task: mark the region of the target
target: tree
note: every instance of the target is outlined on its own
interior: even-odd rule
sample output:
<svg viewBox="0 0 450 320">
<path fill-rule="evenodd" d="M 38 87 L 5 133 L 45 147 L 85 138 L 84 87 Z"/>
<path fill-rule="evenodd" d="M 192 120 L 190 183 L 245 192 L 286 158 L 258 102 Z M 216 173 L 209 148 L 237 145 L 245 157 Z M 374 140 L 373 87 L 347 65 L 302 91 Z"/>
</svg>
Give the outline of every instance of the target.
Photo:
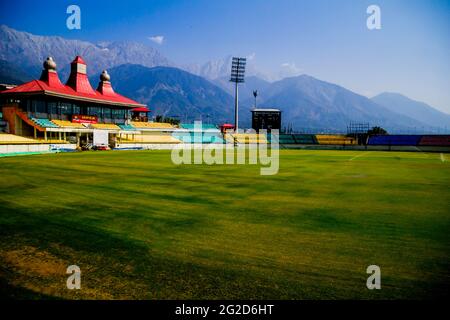
<svg viewBox="0 0 450 320">
<path fill-rule="evenodd" d="M 169 123 L 173 125 L 178 125 L 180 122 L 180 120 L 175 118 L 169 117 L 165 117 L 161 115 L 156 115 L 155 118 L 155 122 L 162 123 Z"/>
<path fill-rule="evenodd" d="M 376 127 L 372 127 L 368 132 L 368 135 L 388 135 L 388 132 L 384 129 L 382 127 L 374 126 Z"/>
</svg>

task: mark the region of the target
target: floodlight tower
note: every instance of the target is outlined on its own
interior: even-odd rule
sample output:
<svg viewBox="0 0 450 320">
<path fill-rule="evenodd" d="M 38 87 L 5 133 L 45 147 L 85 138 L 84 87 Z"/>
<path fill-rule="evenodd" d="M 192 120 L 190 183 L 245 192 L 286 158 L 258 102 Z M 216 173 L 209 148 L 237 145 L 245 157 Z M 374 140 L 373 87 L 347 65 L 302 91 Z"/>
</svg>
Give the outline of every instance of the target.
<svg viewBox="0 0 450 320">
<path fill-rule="evenodd" d="M 246 62 L 246 58 L 242 58 L 234 57 L 232 58 L 231 75 L 230 82 L 234 82 L 235 84 L 235 132 L 238 132 L 238 84 L 244 82 L 245 68 Z"/>
</svg>

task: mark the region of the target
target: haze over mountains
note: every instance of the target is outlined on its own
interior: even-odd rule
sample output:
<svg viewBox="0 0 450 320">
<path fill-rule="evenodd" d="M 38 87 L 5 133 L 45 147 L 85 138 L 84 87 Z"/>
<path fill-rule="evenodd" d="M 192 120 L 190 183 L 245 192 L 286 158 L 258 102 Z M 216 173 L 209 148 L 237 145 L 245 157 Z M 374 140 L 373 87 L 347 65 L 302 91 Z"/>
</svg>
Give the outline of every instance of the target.
<svg viewBox="0 0 450 320">
<path fill-rule="evenodd" d="M 13 84 L 19 84 L 32 80 L 32 77 L 18 66 L 5 60 L 0 60 L 0 83 Z"/>
<path fill-rule="evenodd" d="M 69 40 L 56 36 L 39 36 L 24 32 L 17 31 L 4 25 L 0 25 L 0 60 L 5 60 L 20 66 L 22 70 L 34 77 L 39 76 L 42 68 L 42 63 L 47 56 L 52 56 L 57 63 L 60 75 L 65 79 L 70 72 L 70 63 L 76 55 L 81 55 L 88 65 L 89 73 L 98 74 L 104 69 L 127 63 L 135 63 L 150 67 L 157 66 L 167 66 L 172 64 L 155 49 L 149 46 L 136 42 L 103 42 L 96 44 L 85 41 L 73 40 Z"/>
<path fill-rule="evenodd" d="M 50 36 L 40 36 L 18 31 L 3 25 L 0 29 L 0 83 L 20 83 L 39 77 L 44 59 L 48 56 L 53 56 L 58 65 L 58 72 L 63 83 L 67 80 L 71 60 L 77 55 L 82 55 L 88 66 L 88 73 L 93 85 L 97 84 L 99 75 L 103 69 L 108 69 L 113 86 L 117 91 L 149 106 L 154 115 L 178 116 L 182 121 L 192 121 L 196 119 L 216 123 L 232 121 L 234 109 L 233 99 L 234 89 L 228 78 L 230 67 L 231 55 L 224 58 L 198 65 L 180 66 L 166 58 L 157 50 L 147 45 L 135 42 L 106 42 L 94 44 L 86 41 L 72 40 Z M 246 82 L 239 87 L 240 97 L 240 117 L 242 126 L 250 126 L 250 110 L 254 105 L 252 90 L 259 90 L 258 106 L 282 109 L 284 126 L 290 123 L 295 130 L 312 129 L 344 130 L 350 121 L 368 122 L 372 125 L 384 126 L 389 129 L 431 131 L 430 127 L 440 127 L 441 133 L 444 128 L 450 129 L 450 115 L 441 112 L 424 103 L 418 102 L 398 94 L 384 93 L 370 99 L 334 84 L 319 80 L 307 75 L 286 78 L 273 82 L 265 80 L 266 76 L 258 71 L 249 58 Z"/>
<path fill-rule="evenodd" d="M 232 61 L 232 55 L 228 55 L 224 57 L 219 59 L 209 61 L 203 64 L 193 64 L 185 66 L 180 67 L 191 73 L 201 76 L 209 80 L 215 80 L 220 79 L 226 77 L 228 78 L 230 73 Z M 253 58 L 248 56 L 246 66 L 246 77 L 253 76 L 266 80 L 270 80 L 271 77 L 258 70 L 253 62 Z"/>
<path fill-rule="evenodd" d="M 426 125 L 430 126 L 445 127 L 450 128 L 450 115 L 439 111 L 425 103 L 413 100 L 407 97 L 397 93 L 385 92 L 371 98 L 372 101 L 390 110 L 403 115 L 407 115 L 422 122 Z"/>
</svg>

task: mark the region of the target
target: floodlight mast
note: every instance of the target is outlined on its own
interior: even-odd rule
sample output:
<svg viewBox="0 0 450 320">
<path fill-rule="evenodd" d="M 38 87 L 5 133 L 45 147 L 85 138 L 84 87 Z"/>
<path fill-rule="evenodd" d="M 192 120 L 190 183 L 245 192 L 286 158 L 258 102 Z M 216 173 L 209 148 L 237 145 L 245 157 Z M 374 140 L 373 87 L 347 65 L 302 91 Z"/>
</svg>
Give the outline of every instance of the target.
<svg viewBox="0 0 450 320">
<path fill-rule="evenodd" d="M 245 68 L 246 62 L 246 58 L 242 58 L 234 57 L 232 59 L 231 75 L 230 82 L 235 82 L 235 131 L 237 134 L 238 130 L 238 84 L 244 82 Z"/>
</svg>

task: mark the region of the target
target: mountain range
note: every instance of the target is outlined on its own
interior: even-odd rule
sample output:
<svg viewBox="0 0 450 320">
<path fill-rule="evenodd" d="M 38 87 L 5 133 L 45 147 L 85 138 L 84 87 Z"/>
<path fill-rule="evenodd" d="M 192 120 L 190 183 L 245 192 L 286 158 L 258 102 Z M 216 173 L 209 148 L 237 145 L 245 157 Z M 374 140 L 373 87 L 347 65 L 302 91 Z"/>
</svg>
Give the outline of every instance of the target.
<svg viewBox="0 0 450 320">
<path fill-rule="evenodd" d="M 71 40 L 56 36 L 40 36 L 15 30 L 4 25 L 0 25 L 0 60 L 5 60 L 21 66 L 22 69 L 34 78 L 39 76 L 42 68 L 42 64 L 47 56 L 52 56 L 57 63 L 60 76 L 66 78 L 70 72 L 70 63 L 76 55 L 81 55 L 88 65 L 88 72 L 94 74 L 98 74 L 104 69 L 108 69 L 123 64 L 132 63 L 150 67 L 157 66 L 168 66 L 172 64 L 160 52 L 153 48 L 138 42 L 129 42 L 125 41 L 117 42 L 100 42 L 96 44 L 85 41 Z"/>
<path fill-rule="evenodd" d="M 450 128 L 450 115 L 439 111 L 427 104 L 423 102 L 416 101 L 397 93 L 385 92 L 373 97 L 371 100 L 387 109 L 412 118 L 419 120 L 427 126 L 445 127 Z"/>
<path fill-rule="evenodd" d="M 233 117 L 233 98 L 227 93 L 212 83 L 205 79 L 187 72 L 180 69 L 169 67 L 158 67 L 150 68 L 134 64 L 125 64 L 110 69 L 109 72 L 115 90 L 140 102 L 148 105 L 154 115 L 161 115 L 178 118 L 184 122 L 199 120 L 206 122 L 222 123 L 231 121 Z M 95 79 L 91 79 L 91 83 L 97 83 L 99 78 L 95 77 Z"/>
<path fill-rule="evenodd" d="M 19 66 L 5 60 L 0 60 L 0 83 L 7 84 L 13 84 L 15 85 L 23 83 L 32 80 L 32 77 L 26 72 L 22 70 Z"/>
<path fill-rule="evenodd" d="M 227 75 L 230 69 L 231 56 L 198 65 L 180 66 L 166 58 L 157 50 L 150 46 L 135 42 L 104 42 L 94 43 L 76 40 L 70 40 L 55 36 L 40 36 L 15 30 L 3 25 L 0 28 L 0 83 L 20 83 L 38 77 L 42 68 L 42 63 L 47 56 L 52 56 L 58 64 L 58 71 L 61 79 L 64 83 L 68 77 L 71 60 L 77 55 L 82 55 L 88 66 L 88 73 L 93 85 L 97 84 L 99 75 L 103 69 L 108 69 L 115 90 L 149 106 L 154 115 L 177 116 L 183 121 L 201 120 L 216 123 L 232 121 L 234 109 L 234 88 Z M 286 78 L 273 82 L 266 81 L 249 59 L 246 83 L 239 85 L 241 126 L 250 126 L 250 111 L 254 106 L 253 90 L 258 90 L 257 107 L 279 108 L 282 112 L 283 126 L 289 125 L 298 130 L 306 128 L 318 130 L 323 129 L 344 131 L 350 121 L 368 122 L 372 125 L 384 126 L 389 130 L 425 129 L 431 131 L 430 127 L 450 127 L 450 115 L 443 113 L 424 103 L 415 101 L 396 93 L 384 93 L 370 99 L 340 86 L 305 75 Z"/>
</svg>

